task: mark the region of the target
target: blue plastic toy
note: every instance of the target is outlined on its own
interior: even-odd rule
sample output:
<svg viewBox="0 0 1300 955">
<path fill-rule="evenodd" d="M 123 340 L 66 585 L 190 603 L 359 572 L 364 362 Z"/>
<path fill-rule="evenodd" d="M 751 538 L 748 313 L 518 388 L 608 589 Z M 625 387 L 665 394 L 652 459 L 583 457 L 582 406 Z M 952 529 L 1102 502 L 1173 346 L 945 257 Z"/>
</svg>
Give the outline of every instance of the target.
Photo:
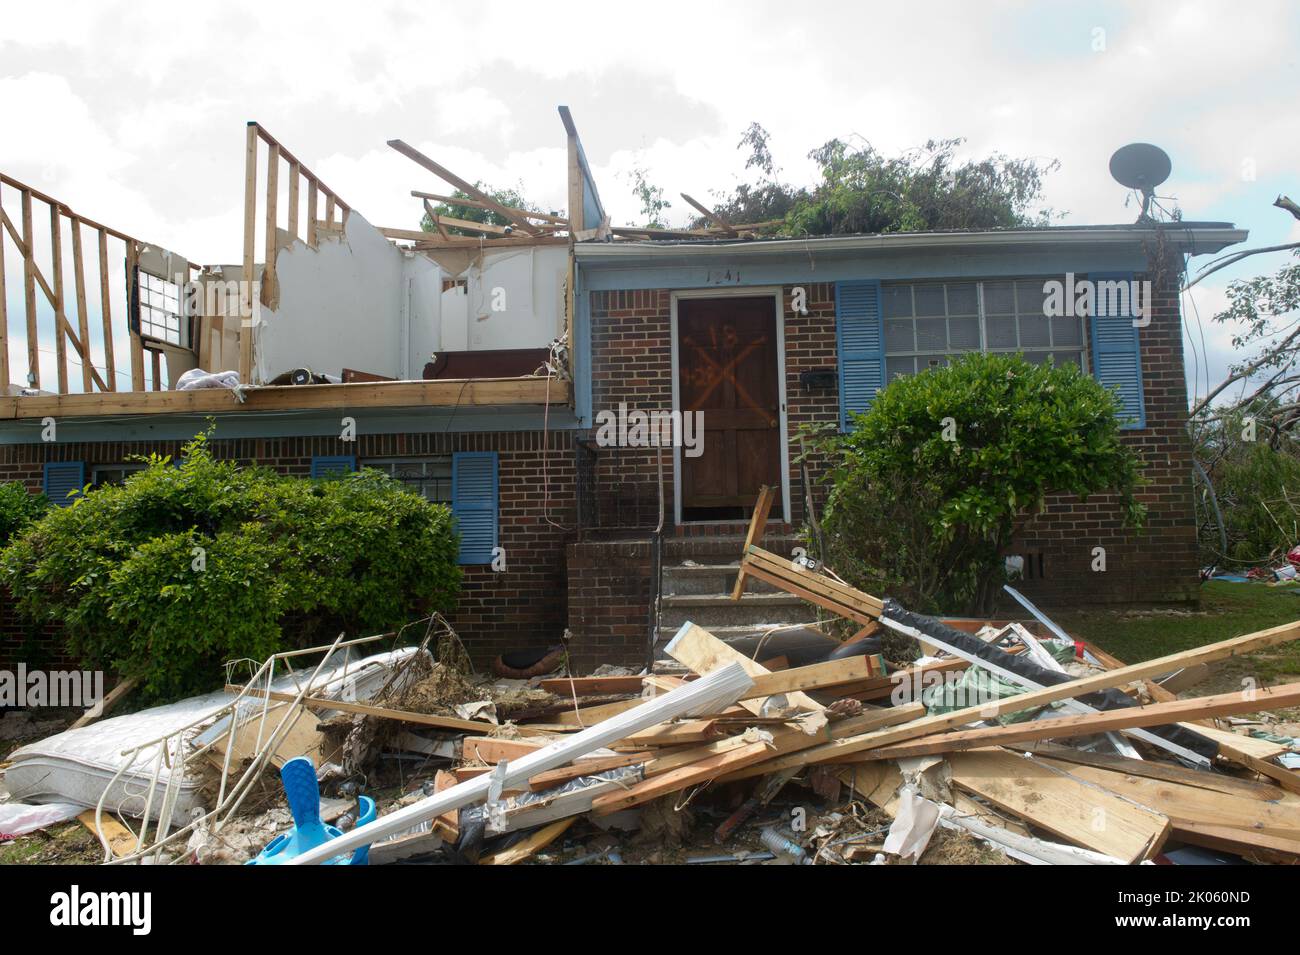
<svg viewBox="0 0 1300 955">
<path fill-rule="evenodd" d="M 288 832 L 276 836 L 249 865 L 277 865 L 342 835 L 342 830 L 322 822 L 320 814 L 320 796 L 315 767 L 309 757 L 297 757 L 285 763 L 281 770 L 281 777 L 295 826 Z M 368 863 L 369 843 L 355 850 L 350 857 L 341 855 L 329 860 L 326 864 L 343 865 L 364 865 Z M 361 826 L 373 821 L 377 815 L 376 805 L 371 797 L 359 796 L 360 814 L 356 826 Z"/>
</svg>

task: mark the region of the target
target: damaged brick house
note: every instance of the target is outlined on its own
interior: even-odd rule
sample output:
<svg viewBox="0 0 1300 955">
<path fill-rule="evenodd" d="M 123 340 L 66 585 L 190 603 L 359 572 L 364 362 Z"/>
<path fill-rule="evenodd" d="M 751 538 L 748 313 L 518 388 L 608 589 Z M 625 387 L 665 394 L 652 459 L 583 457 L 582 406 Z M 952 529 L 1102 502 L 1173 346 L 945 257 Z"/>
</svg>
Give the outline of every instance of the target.
<svg viewBox="0 0 1300 955">
<path fill-rule="evenodd" d="M 1149 527 L 1139 534 L 1123 529 L 1113 502 L 1056 500 L 1018 541 L 1026 594 L 1042 602 L 1186 602 L 1196 600 L 1197 568 L 1177 277 L 1185 255 L 1215 252 L 1247 236 L 1225 222 L 1066 227 L 990 232 L 765 239 L 726 224 L 694 231 L 611 228 L 570 116 L 561 108 L 569 149 L 568 217 L 510 210 L 399 140 L 392 146 L 511 223 L 493 227 L 433 217 L 434 232 L 372 226 L 257 124 L 249 124 L 244 256 L 238 264 L 200 266 L 91 221 L 14 179 L 0 181 L 9 253 L 9 302 L 0 378 L 14 383 L 0 399 L 0 480 L 19 480 L 59 501 L 81 486 L 123 479 L 133 454 L 174 452 L 211 417 L 216 454 L 306 476 L 372 465 L 451 506 L 461 528 L 465 587 L 452 621 L 480 663 L 506 650 L 554 645 L 568 629 L 575 666 L 643 662 L 659 631 L 691 618 L 724 635 L 812 617 L 789 595 L 757 591 L 734 604 L 728 595 L 747 520 L 761 484 L 780 489 L 768 530 L 769 548 L 795 547 L 810 501 L 821 501 L 815 475 L 794 463 L 799 426 L 862 411 L 891 376 L 923 370 L 968 350 L 1021 351 L 1032 360 L 1075 361 L 1123 395 L 1127 439 L 1147 462 Z M 1043 315 L 1044 282 L 1154 280 L 1146 314 Z M 634 438 L 636 414 L 703 412 L 697 446 L 659 448 Z M 5 612 L 2 655 L 17 659 L 41 639 Z M 1106 573 L 1089 568 L 1094 545 L 1108 550 Z M 34 228 L 33 205 L 51 219 L 49 228 Z"/>
</svg>

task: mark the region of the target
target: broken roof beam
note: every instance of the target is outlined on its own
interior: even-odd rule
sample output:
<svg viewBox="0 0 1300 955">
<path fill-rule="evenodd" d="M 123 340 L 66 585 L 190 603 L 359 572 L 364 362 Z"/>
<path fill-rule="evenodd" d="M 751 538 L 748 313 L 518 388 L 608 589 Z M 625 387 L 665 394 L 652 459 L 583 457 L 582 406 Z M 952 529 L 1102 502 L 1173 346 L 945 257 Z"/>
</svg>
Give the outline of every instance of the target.
<svg viewBox="0 0 1300 955">
<path fill-rule="evenodd" d="M 571 234 L 588 229 L 597 229 L 607 217 L 570 110 L 566 105 L 559 105 L 558 111 L 567 135 L 569 220 Z M 588 198 L 591 204 L 591 215 L 587 214 Z"/>
<path fill-rule="evenodd" d="M 511 221 L 517 227 L 531 235 L 537 234 L 537 228 L 515 211 L 501 204 L 476 186 L 461 178 L 401 140 L 396 139 L 388 141 L 389 146 L 471 197 L 484 204 L 487 208 Z"/>
<path fill-rule="evenodd" d="M 734 234 L 739 230 L 724 217 L 700 203 L 689 195 L 683 192 L 680 197 L 698 211 L 706 220 L 716 223 L 718 227 L 727 232 Z"/>
<path fill-rule="evenodd" d="M 457 205 L 493 211 L 488 204 L 474 199 L 456 197 L 413 190 L 410 192 L 413 197 L 440 202 L 449 205 Z M 568 219 L 562 216 L 512 207 L 504 207 L 527 219 L 538 219 L 560 226 L 567 227 L 569 223 Z"/>
</svg>

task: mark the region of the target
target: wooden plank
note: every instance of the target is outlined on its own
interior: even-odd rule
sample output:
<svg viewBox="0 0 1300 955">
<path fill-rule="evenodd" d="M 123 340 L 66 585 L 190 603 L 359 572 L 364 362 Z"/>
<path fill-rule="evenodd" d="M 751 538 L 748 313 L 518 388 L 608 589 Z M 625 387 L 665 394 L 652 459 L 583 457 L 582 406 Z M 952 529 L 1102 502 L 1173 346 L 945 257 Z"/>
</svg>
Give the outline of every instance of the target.
<svg viewBox="0 0 1300 955">
<path fill-rule="evenodd" d="M 742 560 L 732 592 L 732 600 L 739 600 L 744 593 L 746 572 L 746 563 L 744 559 L 752 545 L 756 544 L 762 537 L 774 498 L 773 489 L 767 485 L 761 485 L 742 550 Z"/>
<path fill-rule="evenodd" d="M 102 228 L 97 228 L 98 247 L 100 298 L 101 318 L 106 371 L 105 380 L 109 391 L 117 391 L 112 321 L 111 290 L 108 267 L 108 233 Z"/>
<path fill-rule="evenodd" d="M 503 216 L 529 235 L 538 235 L 538 230 L 524 218 L 484 193 L 471 183 L 467 182 L 401 140 L 390 140 L 387 145 L 454 186 L 462 192 L 484 204 L 491 210 Z"/>
<path fill-rule="evenodd" d="M 300 702 L 310 709 L 335 711 L 379 717 L 403 722 L 461 731 L 474 732 L 493 728 L 494 724 L 488 722 L 404 711 L 378 706 L 322 698 L 304 697 Z M 269 698 L 276 701 L 291 702 L 296 699 L 296 694 L 248 688 L 247 693 L 252 696 Z M 228 693 L 241 693 L 245 688 L 228 684 L 225 688 Z"/>
<path fill-rule="evenodd" d="M 555 714 L 552 718 L 555 723 L 572 726 L 589 726 L 615 715 L 629 710 L 643 702 L 639 697 L 634 699 L 619 701 L 576 709 L 571 709 Z"/>
<path fill-rule="evenodd" d="M 335 225 L 336 203 L 335 197 L 327 193 L 325 207 L 326 216 L 324 221 L 326 226 L 332 229 Z"/>
<path fill-rule="evenodd" d="M 792 692 L 832 687 L 880 675 L 873 659 L 866 656 L 854 656 L 776 672 L 755 678 L 755 689 L 751 691 L 756 698 Z"/>
<path fill-rule="evenodd" d="M 75 729 L 92 724 L 108 713 L 138 685 L 139 677 L 133 677 L 122 678 L 105 697 L 98 706 L 88 710 L 67 728 Z"/>
<path fill-rule="evenodd" d="M 674 746 L 686 744 L 707 742 L 725 735 L 723 730 L 714 720 L 689 720 L 678 723 L 669 723 L 636 732 L 619 741 L 616 748 L 621 747 L 636 749 L 648 746 Z"/>
<path fill-rule="evenodd" d="M 1049 739 L 1069 738 L 1141 727 L 1161 726 L 1192 718 L 1251 713 L 1275 707 L 1286 707 L 1300 704 L 1300 682 L 1271 688 L 1262 688 L 1249 695 L 1240 691 L 1199 698 L 1034 720 L 1022 723 L 942 734 L 931 738 L 871 750 L 871 758 L 894 759 Z"/>
<path fill-rule="evenodd" d="M 541 378 L 486 379 L 337 383 L 317 385 L 257 387 L 246 392 L 242 403 L 227 389 L 204 389 L 193 391 L 168 391 L 157 394 L 121 392 L 110 394 L 0 397 L 0 419 L 23 419 L 59 416 L 127 414 L 131 415 L 319 409 L 352 409 L 372 407 L 443 407 L 543 405 L 549 396 L 552 404 L 571 401 L 572 385 L 566 381 Z"/>
<path fill-rule="evenodd" d="M 1284 791 L 1273 785 L 1216 772 L 1192 769 L 1173 763 L 1154 760 L 1133 759 L 1113 754 L 1089 752 L 1055 744 L 1038 744 L 1032 747 L 1034 754 L 1062 761 L 1097 767 L 1136 776 L 1167 781 L 1270 802 L 1281 799 Z"/>
<path fill-rule="evenodd" d="M 1033 760 L 1000 751 L 956 754 L 949 759 L 954 784 L 1071 843 L 1134 863 L 1150 857 L 1163 845 L 1172 829 L 1168 818 L 1055 768 L 1039 765 Z"/>
<path fill-rule="evenodd" d="M 592 812 L 598 816 L 633 807 L 690 786 L 716 778 L 728 772 L 769 759 L 775 752 L 767 743 L 759 741 L 748 744 L 730 752 L 709 757 L 700 761 L 640 782 L 622 790 L 599 797 L 593 803 Z"/>
<path fill-rule="evenodd" d="M 7 292 L 4 251 L 5 245 L 4 234 L 0 231 L 0 393 L 6 393 L 11 382 L 8 346 L 8 319 Z M 4 192 L 0 188 L 0 200 Z"/>
<path fill-rule="evenodd" d="M 287 231 L 292 239 L 298 239 L 300 172 L 299 164 L 295 161 L 290 161 L 289 166 L 287 220 Z"/>
<path fill-rule="evenodd" d="M 68 383 L 67 346 L 63 328 L 58 320 L 58 314 L 64 312 L 64 275 L 62 245 L 62 217 L 58 205 L 50 205 L 52 305 L 56 313 L 55 326 L 55 353 L 57 381 L 57 389 L 60 394 L 67 394 L 69 390 Z"/>
<path fill-rule="evenodd" d="M 1120 686 L 1194 662 L 1212 662 L 1290 642 L 1300 637 L 1300 622 L 1294 622 L 1137 664 L 1086 676 L 1064 683 L 985 703 L 944 714 L 928 716 L 910 723 L 848 739 L 836 740 L 812 753 L 816 762 L 834 760 L 850 754 L 906 741 L 1017 710 L 1035 708 L 1060 700 L 1086 695 L 1104 689 Z M 1199 731 L 1197 726 L 1188 728 Z"/>
<path fill-rule="evenodd" d="M 34 236 L 31 190 L 23 189 L 21 195 L 22 236 L 24 269 L 24 298 L 26 318 L 26 339 L 29 369 L 28 386 L 35 388 L 40 388 L 39 342 L 36 307 L 35 287 Z"/>
<path fill-rule="evenodd" d="M 574 779 L 630 765 L 647 762 L 654 757 L 653 751 L 640 750 L 598 758 L 578 760 L 571 765 L 539 774 L 529 780 L 529 788 L 535 792 L 544 791 L 564 784 Z"/>
<path fill-rule="evenodd" d="M 766 566 L 746 561 L 742 566 L 746 575 L 755 577 L 771 584 L 786 592 L 799 597 L 836 615 L 847 618 L 864 625 L 875 620 L 874 614 L 846 604 L 837 598 L 829 598 L 803 586 L 804 581 L 782 573 L 775 573 Z"/>
<path fill-rule="evenodd" d="M 83 392 L 89 393 L 93 390 L 92 373 L 92 365 L 90 360 L 88 308 L 82 242 L 82 227 L 80 221 L 74 216 L 70 217 L 73 257 L 75 294 L 77 305 L 79 334 L 86 354 L 82 361 Z"/>
<path fill-rule="evenodd" d="M 449 205 L 457 205 L 490 210 L 490 206 L 478 200 L 412 190 L 411 196 L 425 200 L 431 200 Z M 562 216 L 511 207 L 505 207 L 527 219 L 535 219 L 561 226 L 569 226 L 569 221 L 566 217 Z"/>
<path fill-rule="evenodd" d="M 267 165 L 266 201 L 264 232 L 264 263 L 261 281 L 261 297 L 263 304 L 274 309 L 278 303 L 278 282 L 276 274 L 276 264 L 278 257 L 277 228 L 278 212 L 278 174 L 280 163 L 280 153 L 278 144 L 272 144 L 269 149 Z"/>
<path fill-rule="evenodd" d="M 701 627 L 689 623 L 684 625 L 665 648 L 666 654 L 702 675 L 728 663 L 738 663 L 752 679 L 770 675 L 770 671 L 716 638 Z M 786 694 L 790 707 L 811 712 L 819 712 L 824 708 L 810 697 L 796 690 Z M 762 711 L 762 702 L 754 699 L 743 699 L 740 704 L 756 715 Z"/>
<path fill-rule="evenodd" d="M 466 737 L 462 744 L 462 758 L 466 760 L 478 760 L 492 765 L 503 760 L 510 760 L 518 758 L 543 747 L 546 743 L 522 740 L 513 740 L 490 737 Z"/>
<path fill-rule="evenodd" d="M 1064 772 L 1139 804 L 1158 810 L 1172 821 L 1176 829 L 1184 822 L 1249 829 L 1293 840 L 1300 840 L 1300 806 L 1291 795 L 1276 803 L 1166 781 L 1147 778 L 1040 756 L 1032 759 L 1052 770 Z M 961 754 L 954 759 L 987 755 L 982 752 L 973 754 Z M 1007 754 L 1009 759 L 1030 762 L 1024 758 Z"/>
<path fill-rule="evenodd" d="M 306 227 L 306 240 L 309 247 L 316 248 L 318 244 L 317 229 L 318 197 L 318 188 L 316 180 L 313 178 L 308 180 Z"/>
<path fill-rule="evenodd" d="M 683 192 L 680 197 L 699 212 L 708 220 L 715 223 L 723 230 L 732 233 L 737 231 L 736 227 L 718 213 L 700 203 L 689 195 Z"/>
<path fill-rule="evenodd" d="M 1204 823 L 1181 821 L 1175 823 L 1174 836 L 1177 840 L 1196 846 L 1240 855 L 1248 860 L 1277 864 L 1295 864 L 1300 858 L 1300 841 L 1275 836 L 1251 830 Z"/>
<path fill-rule="evenodd" d="M 755 563 L 766 567 L 773 572 L 788 574 L 806 588 L 830 598 L 834 598 L 867 613 L 878 615 L 883 608 L 883 602 L 874 596 L 818 572 L 794 565 L 792 561 L 771 553 L 753 544 L 747 551 L 747 556 Z"/>
<path fill-rule="evenodd" d="M 127 242 L 127 287 L 129 340 L 132 392 L 142 394 L 145 389 L 143 342 L 139 330 L 139 256 L 140 246 L 134 240 Z"/>
<path fill-rule="evenodd" d="M 430 202 L 427 199 L 423 201 L 423 206 L 427 215 L 440 237 L 445 240 L 450 240 L 452 237 L 445 227 L 440 221 Z"/>
<path fill-rule="evenodd" d="M 541 680 L 538 685 L 541 690 L 564 697 L 577 696 L 607 695 L 625 693 L 641 693 L 644 676 L 631 676 L 577 677 L 554 678 Z"/>
<path fill-rule="evenodd" d="M 137 837 L 114 816 L 108 813 L 102 813 L 98 826 L 96 823 L 96 810 L 88 809 L 77 817 L 82 824 L 102 842 L 107 842 L 110 850 L 115 857 L 120 858 L 133 854 L 138 846 Z"/>
<path fill-rule="evenodd" d="M 578 816 L 570 816 L 543 827 L 520 842 L 500 852 L 480 858 L 479 865 L 514 865 L 527 860 L 551 843 L 566 831 L 576 820 Z"/>
<path fill-rule="evenodd" d="M 244 281 L 242 318 L 239 334 L 240 358 L 240 381 L 246 384 L 252 383 L 253 359 L 253 331 L 250 318 L 254 313 L 253 291 L 256 286 L 255 262 L 256 248 L 257 180 L 258 150 L 258 126 L 250 122 L 246 132 L 245 202 L 244 211 L 243 277 Z"/>
<path fill-rule="evenodd" d="M 432 822 L 433 829 L 447 842 L 453 844 L 459 839 L 459 810 L 453 809 L 435 818 Z M 460 782 L 455 774 L 444 770 L 438 770 L 435 775 L 434 786 L 435 793 L 441 793 Z"/>
</svg>

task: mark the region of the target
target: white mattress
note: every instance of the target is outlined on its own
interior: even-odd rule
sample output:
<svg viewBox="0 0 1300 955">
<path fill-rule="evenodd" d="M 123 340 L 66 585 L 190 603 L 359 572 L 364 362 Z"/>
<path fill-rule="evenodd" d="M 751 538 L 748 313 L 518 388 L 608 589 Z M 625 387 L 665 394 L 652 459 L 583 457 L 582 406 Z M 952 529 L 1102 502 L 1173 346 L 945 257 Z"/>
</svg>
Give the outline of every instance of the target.
<svg viewBox="0 0 1300 955">
<path fill-rule="evenodd" d="M 233 700 L 233 693 L 217 692 L 109 719 L 78 729 L 72 729 L 18 749 L 9 756 L 12 763 L 3 778 L 13 800 L 31 803 L 73 803 L 92 808 L 128 759 L 122 752 L 163 737 L 207 716 L 214 723 L 216 715 Z M 106 810 L 137 818 L 143 815 L 160 748 L 157 743 L 144 749 L 113 787 L 104 803 Z M 349 665 L 347 679 L 313 694 L 328 698 L 366 699 L 377 690 L 393 666 L 417 650 L 410 647 L 357 660 Z M 173 827 L 189 823 L 193 809 L 202 805 L 199 776 L 182 778 L 170 817 Z M 309 669 L 273 681 L 275 691 L 291 692 L 311 674 Z M 323 671 L 316 681 L 318 686 L 344 673 L 343 660 L 336 666 Z M 158 818 L 163 787 L 159 785 L 149 815 Z M 168 781 L 171 772 L 165 764 L 159 771 L 159 784 Z M 186 734 L 193 742 L 205 728 L 202 724 Z"/>
</svg>

